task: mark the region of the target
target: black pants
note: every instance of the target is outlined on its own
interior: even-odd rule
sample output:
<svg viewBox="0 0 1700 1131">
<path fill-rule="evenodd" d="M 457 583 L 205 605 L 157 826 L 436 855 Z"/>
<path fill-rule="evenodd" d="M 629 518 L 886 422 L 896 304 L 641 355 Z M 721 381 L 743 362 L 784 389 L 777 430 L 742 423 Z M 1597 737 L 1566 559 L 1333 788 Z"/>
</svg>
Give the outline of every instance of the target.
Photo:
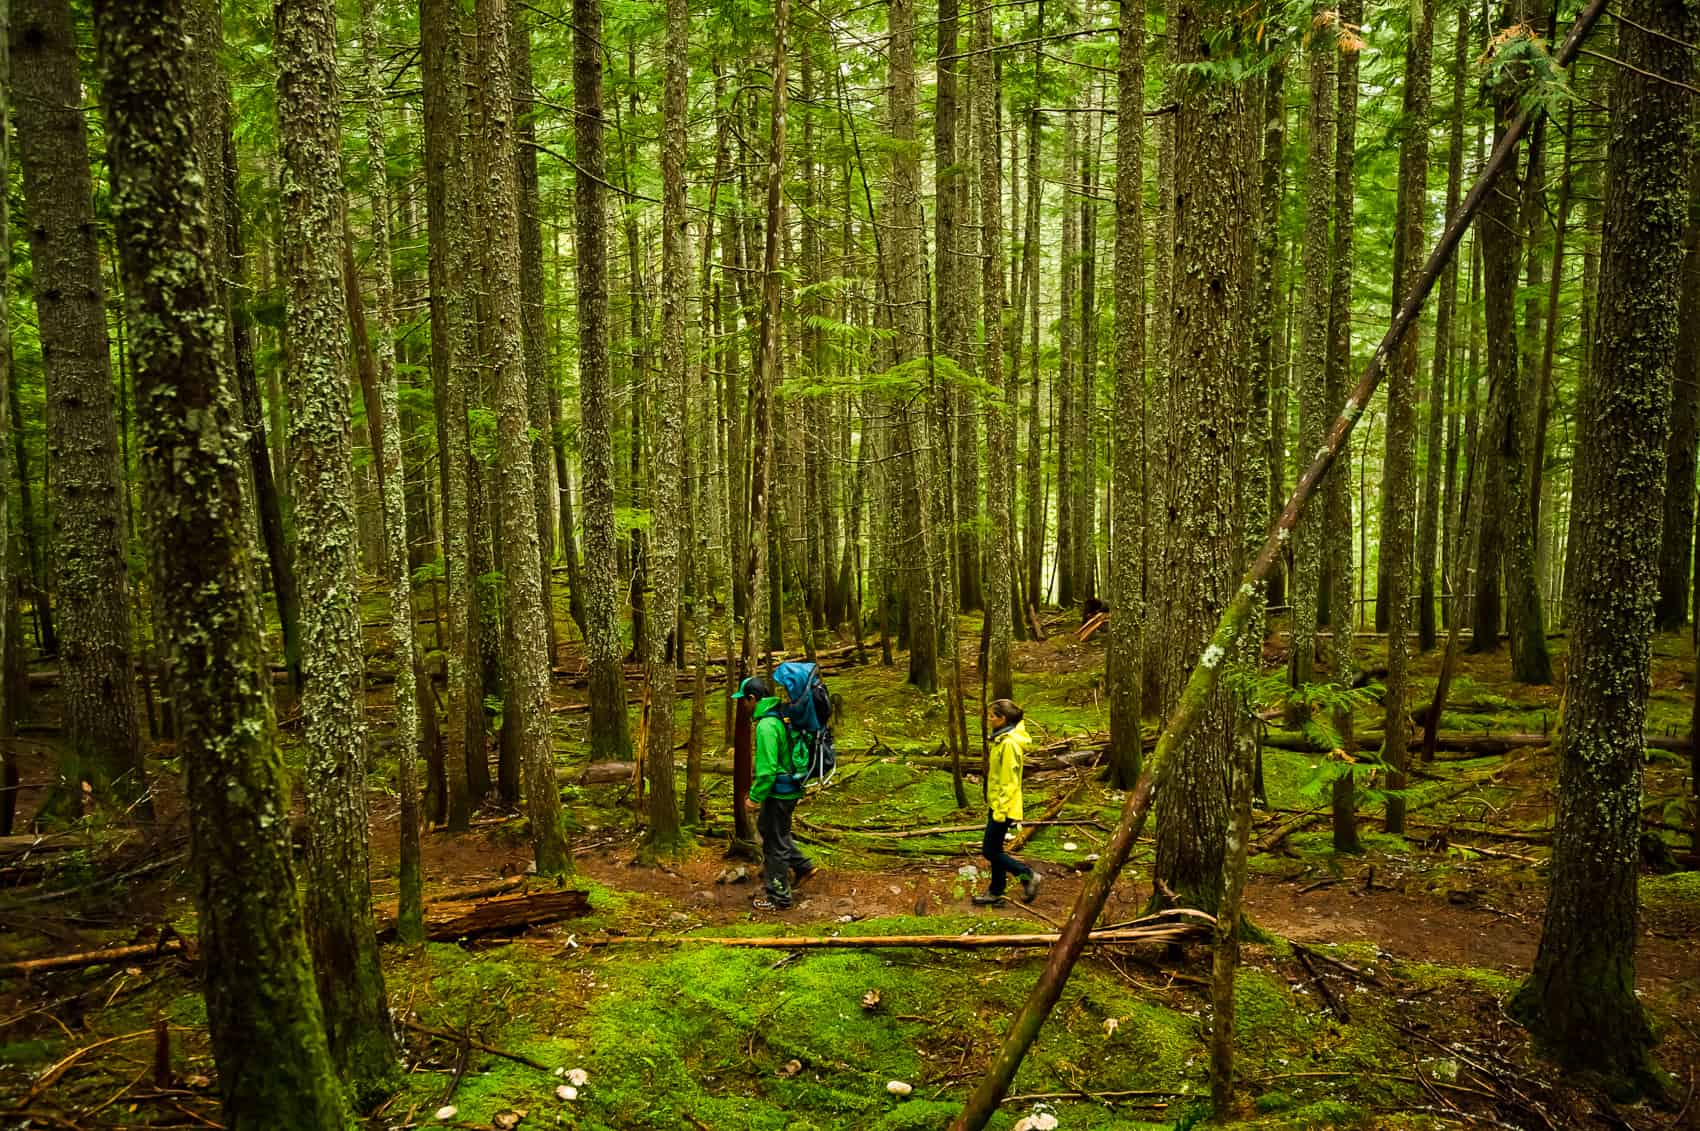
<svg viewBox="0 0 1700 1131">
<path fill-rule="evenodd" d="M 1004 846 L 1006 835 L 1013 822 L 1008 820 L 1000 821 L 989 814 L 982 846 L 982 855 L 990 863 L 992 872 L 990 893 L 994 895 L 1004 895 L 1008 874 L 1024 877 L 1032 874 L 1032 869 L 1004 851 Z"/>
<path fill-rule="evenodd" d="M 763 849 L 763 877 L 767 895 L 776 903 L 788 905 L 791 899 L 790 871 L 806 872 L 814 866 L 796 847 L 792 838 L 792 817 L 799 798 L 768 798 L 761 800 L 758 816 L 758 827 Z"/>
</svg>

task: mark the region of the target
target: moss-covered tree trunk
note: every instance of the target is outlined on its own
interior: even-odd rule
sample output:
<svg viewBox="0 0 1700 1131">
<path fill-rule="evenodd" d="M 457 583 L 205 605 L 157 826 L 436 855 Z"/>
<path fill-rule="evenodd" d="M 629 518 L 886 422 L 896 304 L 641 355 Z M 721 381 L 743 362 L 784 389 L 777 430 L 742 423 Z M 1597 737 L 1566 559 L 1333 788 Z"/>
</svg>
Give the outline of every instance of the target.
<svg viewBox="0 0 1700 1131">
<path fill-rule="evenodd" d="M 522 340 L 527 393 L 534 500 L 540 566 L 539 581 L 548 659 L 552 663 L 557 652 L 558 635 L 553 596 L 552 566 L 555 556 L 555 507 L 551 497 L 551 438 L 558 420 L 558 397 L 548 363 L 549 343 L 546 330 L 542 219 L 535 132 L 535 93 L 532 69 L 530 21 L 523 6 L 511 3 L 509 37 L 510 69 L 514 94 L 514 152 L 517 180 Z"/>
<path fill-rule="evenodd" d="M 471 217 L 468 211 L 461 138 L 463 112 L 460 19 L 458 0 L 422 0 L 421 29 L 431 322 L 431 359 L 442 497 L 441 524 L 447 612 L 446 670 L 447 682 L 447 736 L 445 756 L 446 826 L 452 832 L 470 827 L 471 801 L 469 762 L 483 759 L 482 684 L 477 652 L 474 596 L 467 525 L 470 453 L 466 422 L 466 384 L 473 359 L 463 351 L 464 326 L 469 318 L 465 254 Z"/>
<path fill-rule="evenodd" d="M 1071 186 L 1078 161 L 1078 118 L 1071 103 L 1063 117 L 1065 183 L 1062 187 L 1058 336 L 1059 360 L 1055 379 L 1056 418 L 1054 424 L 1057 502 L 1056 579 L 1059 606 L 1070 607 L 1079 600 L 1077 568 L 1079 557 L 1074 543 L 1080 527 L 1074 513 L 1080 497 L 1076 484 L 1079 459 L 1075 424 L 1077 389 L 1075 371 L 1077 353 L 1076 322 L 1079 262 L 1078 209 Z"/>
<path fill-rule="evenodd" d="M 365 125 L 370 183 L 372 254 L 375 281 L 373 341 L 377 379 L 378 403 L 367 406 L 370 433 L 380 469 L 385 539 L 385 562 L 396 663 L 394 745 L 398 764 L 399 822 L 399 899 L 397 937 L 408 943 L 423 941 L 419 790 L 415 773 L 422 740 L 418 694 L 420 667 L 415 642 L 411 571 L 409 567 L 405 468 L 396 369 L 386 141 L 379 59 L 378 0 L 364 0 L 359 14 L 366 110 Z"/>
<path fill-rule="evenodd" d="M 238 422 L 230 418 L 230 376 L 222 370 L 222 306 L 211 270 L 214 256 L 203 197 L 208 183 L 188 134 L 194 104 L 185 83 L 187 39 L 178 0 L 125 0 L 95 7 L 119 250 L 132 317 L 139 436 L 152 556 L 166 618 L 159 628 L 173 655 L 172 676 L 189 811 L 203 982 L 225 1126 L 237 1131 L 282 1127 L 349 1128 L 353 1123 L 337 1081 L 309 963 L 291 855 L 284 769 L 270 719 L 270 687 L 241 482 L 245 470 Z"/>
<path fill-rule="evenodd" d="M 1264 457 L 1267 483 L 1267 524 L 1252 523 L 1261 530 L 1277 519 L 1285 501 L 1286 434 L 1288 414 L 1288 373 L 1282 359 L 1281 294 L 1284 272 L 1280 224 L 1286 141 L 1286 56 L 1276 54 L 1265 77 L 1259 110 L 1262 128 L 1255 283 L 1251 321 L 1254 373 L 1260 391 L 1256 402 L 1268 416 Z M 1278 562 L 1266 589 L 1270 605 L 1286 604 L 1286 570 L 1284 561 Z"/>
<path fill-rule="evenodd" d="M 1115 608 L 1107 663 L 1109 679 L 1111 779 L 1117 789 L 1132 789 L 1141 769 L 1144 606 L 1141 571 L 1145 530 L 1141 475 L 1145 418 L 1145 327 L 1143 229 L 1144 63 L 1144 5 L 1142 0 L 1129 0 L 1121 6 L 1118 40 L 1118 80 L 1114 242 L 1115 364 L 1111 533 L 1111 599 Z"/>
<path fill-rule="evenodd" d="M 0 837 L 12 834 L 17 806 L 20 773 L 15 745 L 7 740 L 15 736 L 18 707 L 14 691 L 21 682 L 27 685 L 18 638 L 22 620 L 18 614 L 21 592 L 18 583 L 21 560 L 16 551 L 10 499 L 14 466 L 11 456 L 13 428 L 11 409 L 13 375 L 10 312 L 11 292 L 10 193 L 0 193 Z M 0 7 L 0 168 L 10 169 L 10 4 Z"/>
<path fill-rule="evenodd" d="M 1323 19 L 1329 9 L 1319 0 L 1314 4 L 1308 46 L 1309 106 L 1302 248 L 1302 287 L 1297 390 L 1299 411 L 1298 444 L 1301 458 L 1320 449 L 1332 409 L 1325 399 L 1332 248 L 1330 233 L 1335 135 L 1336 31 Z M 1293 626 L 1289 676 L 1294 687 L 1302 687 L 1314 680 L 1322 573 L 1323 531 L 1327 519 L 1325 508 L 1315 508 L 1301 517 L 1295 534 L 1294 567 L 1289 589 Z"/>
<path fill-rule="evenodd" d="M 547 622 L 534 474 L 538 452 L 533 442 L 532 397 L 526 366 L 522 316 L 519 192 L 515 148 L 516 125 L 509 37 L 512 20 L 506 0 L 479 0 L 476 6 L 486 104 L 484 124 L 489 161 L 484 169 L 480 208 L 489 276 L 490 359 L 496 391 L 499 509 L 504 556 L 504 729 L 517 727 L 517 755 L 537 873 L 552 876 L 572 868 L 561 823 L 559 794 L 555 783 Z"/>
<path fill-rule="evenodd" d="M 1013 694 L 1010 660 L 1011 608 L 1014 574 L 1011 531 L 1014 481 L 1013 455 L 1015 411 L 1002 394 L 1006 384 L 1004 372 L 1003 315 L 1006 295 L 1003 268 L 1001 160 L 995 121 L 992 32 L 989 8 L 980 7 L 975 18 L 974 59 L 976 142 L 979 164 L 982 274 L 981 285 L 983 337 L 980 376 L 989 389 L 998 391 L 987 412 L 988 480 L 987 484 L 986 627 L 987 652 L 984 664 L 992 699 Z"/>
<path fill-rule="evenodd" d="M 131 651 L 132 639 L 116 408 L 109 357 L 93 188 L 82 109 L 83 93 L 69 0 L 22 0 L 13 7 L 10 32 L 17 125 L 33 283 L 46 388 L 47 500 L 66 745 L 70 756 L 59 798 L 68 816 L 80 809 L 83 783 L 139 816 L 152 816 L 143 767 Z"/>
<path fill-rule="evenodd" d="M 1331 261 L 1329 328 L 1324 403 L 1330 416 L 1343 403 L 1350 388 L 1352 328 L 1356 167 L 1355 163 L 1359 92 L 1359 42 L 1356 33 L 1363 23 L 1363 0 L 1346 0 L 1339 7 L 1340 32 L 1334 162 L 1331 167 L 1334 179 L 1334 239 Z M 1343 449 L 1324 486 L 1326 515 L 1323 538 L 1324 577 L 1329 590 L 1324 602 L 1330 609 L 1332 677 L 1337 683 L 1348 684 L 1355 674 L 1353 642 L 1357 607 L 1352 590 L 1353 572 L 1350 445 Z M 1335 721 L 1349 732 L 1350 718 Z"/>
<path fill-rule="evenodd" d="M 585 606 L 592 756 L 602 760 L 627 760 L 632 754 L 622 656 L 622 634 L 619 617 L 614 514 L 612 433 L 613 413 L 608 337 L 607 235 L 602 78 L 602 0 L 573 0 L 575 151 L 579 172 L 574 197 L 577 245 L 581 471 L 585 558 Z"/>
<path fill-rule="evenodd" d="M 302 711 L 307 787 L 310 936 L 331 1051 L 358 1106 L 390 1085 L 396 1071 L 395 1049 L 374 933 L 369 876 L 364 656 L 357 599 L 356 543 L 346 336 L 340 317 L 342 196 L 335 7 L 324 0 L 285 0 L 277 12 L 278 119 L 284 175 L 283 224 L 288 298 L 290 467 L 302 595 Z"/>
<path fill-rule="evenodd" d="M 1681 628 L 1687 618 L 1695 529 L 1696 444 L 1700 441 L 1700 386 L 1695 379 L 1700 348 L 1700 327 L 1694 324 L 1700 317 L 1700 156 L 1691 162 L 1689 219 L 1686 232 L 1677 361 L 1673 377 L 1672 417 L 1667 453 L 1665 496 L 1655 620 L 1658 629 L 1670 632 Z M 1700 151 L 1700 133 L 1689 132 Z"/>
<path fill-rule="evenodd" d="M 1677 84 L 1692 82 L 1695 58 L 1687 46 L 1700 28 L 1700 11 L 1683 0 L 1632 0 L 1619 27 L 1617 52 L 1627 65 L 1615 74 L 1612 96 L 1613 129 L 1606 167 L 1604 238 L 1592 371 L 1579 407 L 1576 586 L 1559 771 L 1559 798 L 1549 899 L 1534 969 L 1513 1000 L 1516 1011 L 1562 1064 L 1634 1083 L 1650 1083 L 1652 1035 L 1636 993 L 1637 879 L 1643 745 L 1664 484 L 1663 461 L 1678 324 L 1681 241 L 1692 140 L 1685 133 L 1690 98 Z"/>
<path fill-rule="evenodd" d="M 667 656 L 667 641 L 677 625 L 685 547 L 679 529 L 684 525 L 683 429 L 687 386 L 686 315 L 688 282 L 687 227 L 684 172 L 687 155 L 687 122 L 689 14 L 687 0 L 667 0 L 662 152 L 663 193 L 661 350 L 652 463 L 651 573 L 656 591 L 645 660 L 648 709 L 644 762 L 650 786 L 648 839 L 653 848 L 664 853 L 677 853 L 681 843 L 679 808 L 673 781 L 674 710 L 677 679 Z"/>
<path fill-rule="evenodd" d="M 1242 428 L 1241 395 L 1250 305 L 1246 256 L 1253 255 L 1254 161 L 1244 142 L 1247 91 L 1241 84 L 1207 80 L 1191 73 L 1177 79 L 1174 197 L 1174 293 L 1169 334 L 1171 354 L 1167 378 L 1171 433 L 1168 552 L 1173 564 L 1166 621 L 1161 626 L 1168 675 L 1163 682 L 1178 694 L 1234 592 L 1240 485 L 1221 471 L 1234 466 Z M 1175 758 L 1158 813 L 1155 873 L 1158 905 L 1217 911 L 1223 891 L 1231 759 L 1236 727 L 1230 693 L 1220 688 L 1210 697 L 1203 720 Z M 1179 70 L 1210 62 L 1241 46 L 1222 30 L 1226 8 L 1215 4 L 1179 5 L 1170 28 L 1171 61 Z"/>
<path fill-rule="evenodd" d="M 1405 803 L 1397 791 L 1404 789 L 1408 747 L 1410 684 L 1411 563 L 1416 516 L 1417 374 L 1420 358 L 1420 334 L 1415 326 L 1404 338 L 1389 371 L 1386 454 L 1383 471 L 1385 509 L 1381 519 L 1381 559 L 1386 580 L 1388 651 L 1382 760 L 1389 768 L 1388 786 L 1394 792 L 1387 802 L 1387 832 L 1404 832 Z M 1428 0 L 1413 0 L 1411 34 L 1407 42 L 1403 100 L 1404 135 L 1401 146 L 1393 280 L 1393 316 L 1405 301 L 1426 256 L 1428 144 L 1433 29 L 1432 8 Z M 1432 608 L 1428 615 L 1432 637 Z"/>
</svg>

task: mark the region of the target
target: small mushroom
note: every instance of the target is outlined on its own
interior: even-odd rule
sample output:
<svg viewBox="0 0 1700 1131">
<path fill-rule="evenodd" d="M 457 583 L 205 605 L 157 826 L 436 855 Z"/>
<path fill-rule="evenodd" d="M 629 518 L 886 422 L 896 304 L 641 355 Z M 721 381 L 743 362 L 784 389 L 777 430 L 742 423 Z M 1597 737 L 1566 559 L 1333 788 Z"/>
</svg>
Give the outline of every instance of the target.
<svg viewBox="0 0 1700 1131">
<path fill-rule="evenodd" d="M 887 1083 L 886 1089 L 890 1094 L 900 1097 L 908 1097 L 913 1091 L 913 1087 L 909 1083 L 899 1080 L 892 1080 Z"/>
<path fill-rule="evenodd" d="M 575 1068 L 565 1073 L 568 1083 L 575 1087 L 582 1087 L 588 1083 L 588 1074 L 583 1068 Z"/>
<path fill-rule="evenodd" d="M 555 1091 L 556 1096 L 563 1101 L 572 1101 L 578 1099 L 578 1089 L 571 1085 L 560 1085 Z"/>
<path fill-rule="evenodd" d="M 446 1122 L 455 1118 L 458 1113 L 458 1109 L 451 1105 L 446 1105 L 438 1109 L 435 1113 L 435 1119 L 440 1122 Z"/>
</svg>

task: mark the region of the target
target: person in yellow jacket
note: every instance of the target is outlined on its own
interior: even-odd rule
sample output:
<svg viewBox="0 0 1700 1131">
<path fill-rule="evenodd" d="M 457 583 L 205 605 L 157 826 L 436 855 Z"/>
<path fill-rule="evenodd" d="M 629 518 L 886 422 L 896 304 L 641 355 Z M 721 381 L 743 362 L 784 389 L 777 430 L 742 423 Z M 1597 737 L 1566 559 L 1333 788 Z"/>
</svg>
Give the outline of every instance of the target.
<svg viewBox="0 0 1700 1131">
<path fill-rule="evenodd" d="M 1024 711 L 1010 699 L 997 699 L 989 707 L 989 719 L 993 729 L 990 739 L 987 797 L 990 808 L 981 853 L 991 866 L 990 891 L 972 896 L 973 904 L 984 906 L 998 905 L 1004 901 L 1007 878 L 1012 874 L 1020 878 L 1025 902 L 1033 902 L 1041 888 L 1041 876 L 1030 867 L 1004 851 L 1006 834 L 1023 816 L 1022 784 L 1024 758 L 1032 740 L 1023 725 Z"/>
</svg>

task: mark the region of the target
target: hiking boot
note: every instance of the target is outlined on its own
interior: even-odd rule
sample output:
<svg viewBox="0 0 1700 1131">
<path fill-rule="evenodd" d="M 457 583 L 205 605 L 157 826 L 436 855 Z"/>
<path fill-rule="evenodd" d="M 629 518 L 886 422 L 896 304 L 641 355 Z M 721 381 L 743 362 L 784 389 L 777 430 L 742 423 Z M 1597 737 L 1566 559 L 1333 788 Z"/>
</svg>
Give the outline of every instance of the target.
<svg viewBox="0 0 1700 1131">
<path fill-rule="evenodd" d="M 752 902 L 752 906 L 755 910 L 762 911 L 788 910 L 791 906 L 789 899 L 781 899 L 770 894 L 765 893 L 755 897 Z"/>
<path fill-rule="evenodd" d="M 1028 903 L 1034 902 L 1041 888 L 1042 880 L 1040 874 L 1035 871 L 1029 873 L 1022 878 L 1024 901 Z"/>
<path fill-rule="evenodd" d="M 805 867 L 798 869 L 793 869 L 793 886 L 799 885 L 804 881 L 816 874 L 819 870 L 819 866 L 815 864 L 811 863 Z"/>
<path fill-rule="evenodd" d="M 1001 893 L 986 893 L 975 893 L 971 898 L 971 902 L 977 906 L 1003 906 L 1006 897 Z"/>
</svg>

